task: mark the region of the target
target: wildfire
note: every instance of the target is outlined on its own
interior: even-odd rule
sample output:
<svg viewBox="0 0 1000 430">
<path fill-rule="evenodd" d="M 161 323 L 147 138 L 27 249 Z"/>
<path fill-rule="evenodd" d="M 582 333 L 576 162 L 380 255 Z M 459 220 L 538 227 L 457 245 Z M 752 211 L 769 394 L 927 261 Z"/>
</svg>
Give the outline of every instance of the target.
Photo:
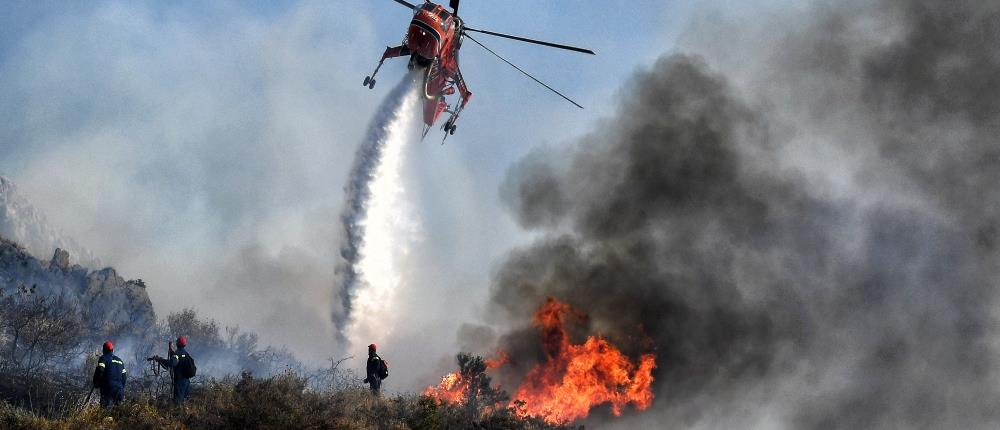
<svg viewBox="0 0 1000 430">
<path fill-rule="evenodd" d="M 485 364 L 488 369 L 492 369 L 497 368 L 509 362 L 510 359 L 508 354 L 503 351 L 499 351 L 496 358 L 493 358 L 485 360 Z"/>
<path fill-rule="evenodd" d="M 600 336 L 591 336 L 581 345 L 571 344 L 565 328 L 565 318 L 574 314 L 573 308 L 550 297 L 535 315 L 533 322 L 541 331 L 547 359 L 529 372 L 513 398 L 524 401 L 523 413 L 541 417 L 552 423 L 570 422 L 587 416 L 591 408 L 599 404 L 610 403 L 614 415 L 619 416 L 624 406 L 630 403 L 638 410 L 645 410 L 652 402 L 652 371 L 655 366 L 655 356 L 651 354 L 642 355 L 636 365 L 605 338 Z"/>
<path fill-rule="evenodd" d="M 650 406 L 654 397 L 651 388 L 653 380 L 652 371 L 655 367 L 655 354 L 643 354 L 635 363 L 602 336 L 590 336 L 581 344 L 572 344 L 565 327 L 566 319 L 571 316 L 584 317 L 567 305 L 549 297 L 534 316 L 533 322 L 540 332 L 547 359 L 529 371 L 522 383 L 516 391 L 510 404 L 518 414 L 536 416 L 554 424 L 568 423 L 588 416 L 590 410 L 597 405 L 608 403 L 614 416 L 619 416 L 626 405 L 631 404 L 638 410 L 644 410 Z M 445 375 L 438 387 L 430 387 L 423 393 L 442 401 L 464 403 L 470 382 L 459 373 Z M 486 360 L 487 368 L 495 368 L 509 361 L 509 357 L 502 352 L 497 359 Z"/>
<path fill-rule="evenodd" d="M 463 403 L 469 388 L 470 381 L 466 378 L 462 378 L 460 374 L 456 372 L 445 375 L 438 386 L 429 387 L 423 391 L 422 395 L 434 398 L 439 401 L 445 401 L 455 403 Z"/>
<path fill-rule="evenodd" d="M 455 403 L 465 403 L 470 391 L 479 390 L 480 386 L 472 386 L 480 382 L 475 380 L 475 375 L 469 374 L 464 374 L 460 371 L 445 375 L 437 386 L 432 386 L 425 389 L 421 394 L 433 398 L 440 402 L 445 401 Z M 484 369 L 493 369 L 505 364 L 509 361 L 509 356 L 504 352 L 500 350 L 495 358 L 483 360 L 482 364 Z M 475 370 L 469 369 L 471 374 Z"/>
</svg>

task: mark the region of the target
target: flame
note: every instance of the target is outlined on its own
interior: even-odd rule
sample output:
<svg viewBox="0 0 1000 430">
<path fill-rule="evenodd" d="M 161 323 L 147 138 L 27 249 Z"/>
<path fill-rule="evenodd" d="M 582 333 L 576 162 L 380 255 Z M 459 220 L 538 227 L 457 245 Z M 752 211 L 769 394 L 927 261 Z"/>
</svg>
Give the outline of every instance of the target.
<svg viewBox="0 0 1000 430">
<path fill-rule="evenodd" d="M 433 398 L 439 402 L 445 401 L 453 403 L 464 404 L 472 383 L 468 377 L 459 372 L 456 372 L 445 375 L 437 386 L 432 386 L 425 389 L 421 394 Z M 499 351 L 496 357 L 483 360 L 487 369 L 494 369 L 503 365 L 510 361 L 509 355 L 503 351 Z"/>
<path fill-rule="evenodd" d="M 494 369 L 506 364 L 510 361 L 509 355 L 503 351 L 499 351 L 496 358 L 485 359 L 485 364 L 488 369 Z"/>
<path fill-rule="evenodd" d="M 438 386 L 433 386 L 429 387 L 423 391 L 422 395 L 433 398 L 439 402 L 448 402 L 461 404 L 465 402 L 465 398 L 469 388 L 469 380 L 456 372 L 445 375 Z"/>
<path fill-rule="evenodd" d="M 565 317 L 576 315 L 583 318 L 568 305 L 549 298 L 535 315 L 533 322 L 541 331 L 547 359 L 529 372 L 513 398 L 524 402 L 518 413 L 536 416 L 554 424 L 571 422 L 586 417 L 594 406 L 610 402 L 613 415 L 620 416 L 624 406 L 630 403 L 638 410 L 644 410 L 650 406 L 653 399 L 652 386 L 652 371 L 655 367 L 655 354 L 643 354 L 635 364 L 603 336 L 591 336 L 581 345 L 571 344 L 565 328 Z"/>
<path fill-rule="evenodd" d="M 532 319 L 539 329 L 547 359 L 530 370 L 509 404 L 520 416 L 535 416 L 553 424 L 564 424 L 587 417 L 593 406 L 609 403 L 614 416 L 619 416 L 626 405 L 631 404 L 639 411 L 645 410 L 653 402 L 652 383 L 652 372 L 655 367 L 655 354 L 644 354 L 634 363 L 603 336 L 590 336 L 581 344 L 572 344 L 565 327 L 566 319 L 573 316 L 582 319 L 587 317 L 567 305 L 549 297 Z M 459 373 L 452 373 L 445 376 L 437 387 L 429 387 L 423 393 L 440 401 L 464 403 L 469 384 Z M 510 357 L 502 351 L 497 358 L 486 360 L 487 368 L 495 368 L 508 362 Z"/>
</svg>

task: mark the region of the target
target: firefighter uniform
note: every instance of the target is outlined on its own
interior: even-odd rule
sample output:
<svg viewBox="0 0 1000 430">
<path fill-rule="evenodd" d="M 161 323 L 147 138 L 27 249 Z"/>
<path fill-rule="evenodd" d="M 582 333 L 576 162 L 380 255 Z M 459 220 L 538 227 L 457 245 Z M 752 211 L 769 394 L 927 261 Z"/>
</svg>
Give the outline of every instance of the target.
<svg viewBox="0 0 1000 430">
<path fill-rule="evenodd" d="M 184 403 L 188 394 L 190 387 L 190 378 L 183 377 L 179 367 L 180 361 L 188 356 L 184 346 L 178 346 L 178 348 L 170 354 L 167 359 L 157 358 L 157 361 L 166 368 L 170 370 L 172 376 L 173 398 L 175 404 L 180 405 Z"/>
<path fill-rule="evenodd" d="M 100 389 L 100 403 L 102 407 L 107 407 L 111 404 L 120 404 L 124 398 L 124 393 L 127 376 L 127 371 L 122 360 L 106 348 L 105 352 L 99 359 L 93 377 L 93 387 Z"/>
<path fill-rule="evenodd" d="M 380 369 L 384 362 L 376 352 L 377 345 L 371 344 L 368 348 L 369 356 L 366 365 L 366 377 L 363 381 L 369 384 L 371 392 L 376 396 L 380 395 L 380 391 L 382 380 L 383 379 L 380 374 Z"/>
</svg>

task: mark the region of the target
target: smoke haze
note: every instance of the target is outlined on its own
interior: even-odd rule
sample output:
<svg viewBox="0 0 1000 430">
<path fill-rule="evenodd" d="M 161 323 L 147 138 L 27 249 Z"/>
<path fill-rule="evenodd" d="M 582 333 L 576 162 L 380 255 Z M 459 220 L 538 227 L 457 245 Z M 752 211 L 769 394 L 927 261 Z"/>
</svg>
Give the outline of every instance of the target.
<svg viewBox="0 0 1000 430">
<path fill-rule="evenodd" d="M 325 358 L 364 354 L 333 342 L 343 329 L 334 324 L 332 314 L 343 316 L 336 266 L 341 257 L 344 192 L 355 154 L 380 103 L 406 72 L 405 60 L 385 64 L 375 91 L 360 85 L 387 43 L 397 41 L 411 13 L 391 2 L 322 1 L 187 3 L 101 1 L 75 5 L 53 2 L 14 2 L 0 17 L 0 114 L 0 170 L 47 219 L 119 272 L 145 281 L 158 315 L 195 307 L 200 316 L 260 334 L 260 345 L 286 346 L 306 363 L 326 365 Z M 355 331 L 359 344 L 383 344 L 395 370 L 387 390 L 416 390 L 440 376 L 434 366 L 450 367 L 455 349 L 454 327 L 482 310 L 490 266 L 517 228 L 500 213 L 493 191 L 515 149 L 476 140 L 494 133 L 484 123 L 503 122 L 503 105 L 482 103 L 480 113 L 463 119 L 465 145 L 438 145 L 429 135 L 426 144 L 402 146 L 399 183 L 406 187 L 399 204 L 414 209 L 408 221 L 426 228 L 426 235 L 414 237 L 414 249 L 395 261 L 406 284 L 390 301 L 381 301 L 377 339 Z M 472 60 L 468 71 L 488 71 L 496 65 Z M 364 367 L 363 357 L 346 363 L 356 370 Z M 414 142 L 419 138 L 419 126 L 407 131 Z M 481 72 L 476 80 L 485 85 L 489 75 Z"/>
<path fill-rule="evenodd" d="M 510 169 L 500 195 L 521 225 L 542 235 L 533 245 L 513 251 L 498 269 L 492 286 L 493 324 L 513 326 L 498 341 L 515 359 L 505 378 L 513 381 L 544 356 L 528 320 L 548 295 L 589 313 L 587 332 L 604 334 L 633 356 L 650 351 L 657 353 L 656 398 L 650 411 L 603 423 L 608 411 L 597 411 L 593 421 L 616 427 L 759 428 L 994 428 L 1000 419 L 996 340 L 998 179 L 1000 174 L 1000 6 L 980 2 L 884 1 L 823 3 L 776 12 L 758 24 L 742 16 L 704 13 L 682 40 L 682 54 L 666 56 L 627 82 L 618 112 L 566 152 L 536 151 Z"/>
<path fill-rule="evenodd" d="M 145 279 L 159 315 L 187 307 L 197 308 L 203 316 L 259 333 L 262 343 L 290 346 L 301 357 L 319 361 L 334 354 L 334 327 L 330 315 L 336 298 L 334 265 L 339 255 L 339 224 L 345 180 L 356 146 L 364 136 L 364 119 L 357 125 L 358 112 L 373 112 L 379 97 L 344 97 L 363 93 L 356 64 L 370 64 L 371 53 L 356 47 L 375 43 L 370 19 L 341 20 L 340 3 L 301 1 L 260 14 L 237 2 L 190 5 L 108 1 L 76 6 L 60 4 L 34 20 L 16 42 L 5 46 L 0 67 L 0 111 L 7 120 L 0 125 L 2 161 L 26 198 L 47 214 L 47 218 L 120 272 Z"/>
</svg>

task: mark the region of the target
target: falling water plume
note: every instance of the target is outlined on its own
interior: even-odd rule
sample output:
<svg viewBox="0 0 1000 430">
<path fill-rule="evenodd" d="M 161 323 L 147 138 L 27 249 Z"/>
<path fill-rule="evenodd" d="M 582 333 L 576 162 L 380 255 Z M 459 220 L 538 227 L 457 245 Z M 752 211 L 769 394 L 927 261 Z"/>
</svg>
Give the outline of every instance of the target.
<svg viewBox="0 0 1000 430">
<path fill-rule="evenodd" d="M 346 341 L 345 332 L 352 315 L 359 289 L 369 282 L 363 275 L 361 267 L 366 254 L 366 243 L 371 241 L 370 236 L 386 223 L 373 219 L 371 208 L 387 198 L 391 199 L 398 187 L 398 182 L 401 148 L 407 137 L 417 100 L 412 93 L 415 87 L 413 75 L 407 74 L 390 92 L 379 108 L 368 128 L 368 133 L 357 151 L 345 190 L 345 207 L 340 219 L 343 231 L 340 253 L 341 258 L 337 267 L 337 283 L 336 288 L 341 308 L 334 310 L 332 316 L 338 331 L 338 341 L 343 345 Z M 392 246 L 387 243 L 380 243 L 379 247 Z"/>
</svg>

